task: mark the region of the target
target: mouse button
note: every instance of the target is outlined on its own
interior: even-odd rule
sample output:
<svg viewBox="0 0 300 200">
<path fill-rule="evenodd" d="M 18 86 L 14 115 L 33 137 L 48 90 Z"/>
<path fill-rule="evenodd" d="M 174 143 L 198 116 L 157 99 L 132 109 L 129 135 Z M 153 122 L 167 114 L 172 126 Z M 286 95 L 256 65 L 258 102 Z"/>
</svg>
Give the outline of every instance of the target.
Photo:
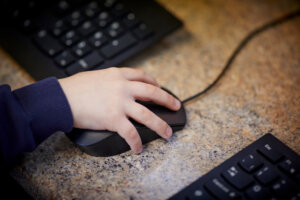
<svg viewBox="0 0 300 200">
<path fill-rule="evenodd" d="M 113 135 L 114 133 L 109 131 L 103 130 L 98 131 L 92 130 L 75 129 L 77 130 L 70 132 L 68 137 L 75 143 L 82 146 L 86 146 L 94 144 L 104 140 L 105 139 L 106 139 Z"/>
<path fill-rule="evenodd" d="M 159 117 L 165 121 L 171 126 L 184 125 L 186 122 L 186 116 L 185 111 L 183 105 L 182 105 L 181 109 L 177 111 L 165 110 L 160 110 L 156 113 Z"/>
<path fill-rule="evenodd" d="M 178 118 L 175 113 L 177 112 L 171 111 L 162 107 L 160 107 L 164 109 L 154 109 L 152 106 L 151 109 L 149 107 L 148 109 L 160 118 L 169 124 L 177 124 L 180 120 L 176 119 Z M 138 122 L 131 118 L 129 118 L 130 122 L 137 128 L 145 128 L 145 125 Z"/>
<path fill-rule="evenodd" d="M 175 111 L 170 110 L 165 107 L 155 104 L 151 102 L 143 102 L 143 106 L 144 105 L 152 112 L 167 123 L 171 126 L 181 126 L 186 124 L 186 115 L 185 110 L 183 104 L 180 109 L 181 110 Z M 138 128 L 143 128 L 146 127 L 142 124 L 141 124 L 130 118 L 130 120 L 135 127 Z"/>
</svg>

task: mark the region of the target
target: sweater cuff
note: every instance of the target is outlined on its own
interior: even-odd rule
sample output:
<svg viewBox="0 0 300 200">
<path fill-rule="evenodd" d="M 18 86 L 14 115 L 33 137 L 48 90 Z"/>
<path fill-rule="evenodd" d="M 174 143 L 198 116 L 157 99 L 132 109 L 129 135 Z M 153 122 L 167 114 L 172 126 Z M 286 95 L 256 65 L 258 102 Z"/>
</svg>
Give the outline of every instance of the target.
<svg viewBox="0 0 300 200">
<path fill-rule="evenodd" d="M 70 132 L 73 127 L 73 119 L 71 109 L 68 102 L 66 97 L 57 79 L 53 77 L 51 77 L 35 83 L 13 91 L 13 93 L 17 98 L 23 107 L 31 122 L 31 126 L 36 142 L 40 143 L 52 134 L 57 131 Z"/>
</svg>

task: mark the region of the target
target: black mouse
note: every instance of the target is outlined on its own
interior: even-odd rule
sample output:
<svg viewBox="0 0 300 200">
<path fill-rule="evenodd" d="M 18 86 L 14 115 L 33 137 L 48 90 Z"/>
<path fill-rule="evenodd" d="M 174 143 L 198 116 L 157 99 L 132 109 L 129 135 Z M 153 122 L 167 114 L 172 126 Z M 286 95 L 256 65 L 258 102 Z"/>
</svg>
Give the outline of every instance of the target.
<svg viewBox="0 0 300 200">
<path fill-rule="evenodd" d="M 81 149 L 88 154 L 94 156 L 101 156 L 105 157 L 120 154 L 129 150 L 130 150 L 130 146 L 126 142 L 118 133 L 105 130 L 100 130 L 100 131 L 80 129 L 75 128 L 70 132 L 66 134 L 69 139 Z M 186 123 L 186 114 L 183 103 L 179 111 L 172 111 L 162 106 L 155 104 L 151 102 L 143 102 L 137 101 L 146 107 L 153 112 L 162 119 L 167 122 L 174 132 L 183 129 Z M 161 137 L 156 133 L 147 127 L 135 121 L 131 120 L 138 132 L 142 140 L 143 145 L 144 144 Z M 176 96 L 166 89 L 162 88 L 166 91 L 178 99 Z"/>
</svg>

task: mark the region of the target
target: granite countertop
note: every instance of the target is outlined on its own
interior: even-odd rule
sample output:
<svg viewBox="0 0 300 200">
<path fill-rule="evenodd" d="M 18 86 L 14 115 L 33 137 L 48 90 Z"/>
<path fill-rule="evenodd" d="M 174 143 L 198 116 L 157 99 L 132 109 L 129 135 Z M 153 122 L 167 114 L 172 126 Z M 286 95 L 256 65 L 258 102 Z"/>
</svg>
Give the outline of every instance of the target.
<svg viewBox="0 0 300 200">
<path fill-rule="evenodd" d="M 258 35 L 240 53 L 229 70 L 221 80 L 210 92 L 193 102 L 186 105 L 188 122 L 184 130 L 177 133 L 169 140 L 158 139 L 146 145 L 142 154 L 136 155 L 130 152 L 107 158 L 89 156 L 82 152 L 71 143 L 63 133 L 55 133 L 40 145 L 34 152 L 26 154 L 24 162 L 19 166 L 15 167 L 11 174 L 32 196 L 38 199 L 165 199 L 171 196 L 269 131 L 300 154 L 300 23 L 300 16 Z M 143 69 L 157 78 L 161 85 L 169 89 L 180 98 L 184 99 L 206 87 L 219 73 L 233 50 L 249 31 L 285 14 L 300 8 L 300 2 L 295 0 L 245 1 L 237 1 L 159 0 L 165 6 L 186 23 L 183 28 L 126 62 L 122 66 L 137 67 Z M 15 89 L 35 81 L 1 49 L 0 54 L 0 84 L 7 83 Z"/>
</svg>

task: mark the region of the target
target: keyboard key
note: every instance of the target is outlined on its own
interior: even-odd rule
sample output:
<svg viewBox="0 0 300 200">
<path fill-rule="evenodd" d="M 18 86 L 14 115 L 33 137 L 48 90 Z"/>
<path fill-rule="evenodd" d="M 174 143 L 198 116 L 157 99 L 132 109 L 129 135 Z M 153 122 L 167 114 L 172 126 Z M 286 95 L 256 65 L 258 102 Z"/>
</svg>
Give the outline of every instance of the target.
<svg viewBox="0 0 300 200">
<path fill-rule="evenodd" d="M 110 58 L 116 55 L 125 50 L 136 43 L 137 42 L 135 38 L 129 33 L 127 33 L 119 38 L 114 40 L 105 46 L 101 48 L 101 52 L 108 58 Z"/>
<path fill-rule="evenodd" d="M 69 2 L 65 0 L 60 0 L 54 7 L 53 11 L 55 12 L 53 13 L 60 15 L 70 10 L 71 8 L 71 6 Z"/>
<path fill-rule="evenodd" d="M 13 21 L 17 21 L 23 18 L 23 13 L 21 9 L 19 8 L 11 8 L 12 10 L 7 12 L 10 14 L 8 14 L 11 20 L 12 19 Z M 11 7 L 10 5 L 9 7 Z"/>
<path fill-rule="evenodd" d="M 18 2 L 19 5 L 21 9 L 24 13 L 23 17 L 28 16 L 26 17 L 36 16 L 36 14 L 37 14 L 39 10 L 43 8 L 40 3 L 32 0 L 30 1 L 26 1 Z M 16 3 L 15 1 L 14 3 Z"/>
<path fill-rule="evenodd" d="M 34 32 L 37 31 L 38 27 L 34 20 L 29 18 L 23 20 L 21 20 L 20 25 L 21 25 L 21 29 L 26 33 L 29 34 Z"/>
<path fill-rule="evenodd" d="M 63 20 L 59 20 L 57 21 L 56 21 L 54 25 L 51 29 L 52 29 L 52 34 L 57 37 L 59 36 L 65 32 L 70 29 L 70 26 L 66 24 Z"/>
<path fill-rule="evenodd" d="M 187 187 L 170 198 L 171 200 L 192 199 L 191 196 L 197 188 L 208 190 L 208 194 L 212 195 L 218 199 L 229 199 L 228 195 L 232 191 L 236 193 L 239 199 L 262 200 L 296 200 L 300 199 L 300 180 L 298 183 L 300 173 L 297 167 L 290 174 L 290 170 L 300 161 L 298 156 L 284 144 L 270 134 L 264 136 L 221 164 L 211 171 L 197 180 Z M 256 153 L 257 149 L 261 149 L 267 143 L 281 153 L 282 157 L 287 157 L 278 163 L 270 163 L 266 157 Z M 243 188 L 243 181 L 233 181 L 235 176 L 237 178 L 241 171 L 248 176 L 250 180 L 255 177 L 254 184 L 252 182 Z M 256 166 L 261 166 L 252 171 L 255 167 L 249 167 L 253 165 Z M 239 188 L 235 190 L 236 184 L 240 184 Z M 252 174 L 246 173 L 249 171 L 253 172 Z M 287 176 L 286 177 L 286 173 L 291 175 Z M 249 169 L 245 171 L 242 169 Z M 231 188 L 232 185 L 235 188 Z"/>
<path fill-rule="evenodd" d="M 212 180 L 205 184 L 205 186 L 210 192 L 211 193 L 215 196 L 220 199 L 227 200 L 238 199 L 239 197 L 238 193 L 234 190 L 222 180 L 218 178 L 217 178 L 212 179 Z"/>
<path fill-rule="evenodd" d="M 262 166 L 262 162 L 260 160 L 259 161 L 255 155 L 255 158 L 253 154 L 250 154 L 248 155 L 242 159 L 239 163 L 241 167 L 245 170 L 250 173 L 252 172 L 261 166 Z"/>
<path fill-rule="evenodd" d="M 137 19 L 134 13 L 128 13 L 123 20 L 123 22 L 127 27 L 131 28 L 135 26 L 140 23 L 140 20 Z"/>
<path fill-rule="evenodd" d="M 70 30 L 61 37 L 61 41 L 67 46 L 70 46 L 79 41 L 80 37 L 78 35 L 74 30 Z"/>
<path fill-rule="evenodd" d="M 133 29 L 135 30 L 133 31 L 136 36 L 140 39 L 144 39 L 151 35 L 154 32 L 145 24 L 144 23 L 140 24 L 137 28 Z"/>
<path fill-rule="evenodd" d="M 89 42 L 95 47 L 97 48 L 102 46 L 106 43 L 108 42 L 108 38 L 102 33 L 104 32 L 98 31 L 96 32 L 89 38 Z"/>
<path fill-rule="evenodd" d="M 119 17 L 124 15 L 129 12 L 128 9 L 125 8 L 124 4 L 120 3 L 116 3 L 112 10 L 112 12 L 113 12 L 115 16 Z"/>
<path fill-rule="evenodd" d="M 299 184 L 300 182 L 300 173 L 297 173 L 295 176 L 296 182 L 297 180 Z"/>
<path fill-rule="evenodd" d="M 103 6 L 104 4 L 105 8 L 112 8 L 115 4 L 117 1 L 118 0 L 104 0 Z"/>
<path fill-rule="evenodd" d="M 63 50 L 63 46 L 56 40 L 50 35 L 48 34 L 46 30 L 40 30 L 36 36 L 35 36 L 34 40 L 38 47 L 39 47 L 46 53 L 50 56 L 53 56 Z"/>
<path fill-rule="evenodd" d="M 114 38 L 118 36 L 123 32 L 124 32 L 124 30 L 121 25 L 120 22 L 114 21 L 116 22 L 111 23 L 108 28 L 107 30 L 107 34 L 111 37 Z"/>
<path fill-rule="evenodd" d="M 289 159 L 286 159 L 279 164 L 279 168 L 289 175 L 293 176 L 294 175 L 299 172 L 300 172 L 300 166 L 298 166 L 293 162 Z"/>
<path fill-rule="evenodd" d="M 275 170 L 269 168 L 268 166 L 265 166 L 255 174 L 255 176 L 262 184 L 266 185 L 276 180 L 279 176 Z"/>
<path fill-rule="evenodd" d="M 280 160 L 283 156 L 282 153 L 281 153 L 273 148 L 273 146 L 267 143 L 261 148 L 257 150 L 272 162 L 275 163 Z"/>
<path fill-rule="evenodd" d="M 93 52 L 89 54 L 83 58 L 81 59 L 77 62 L 70 66 L 66 69 L 67 74 L 72 75 L 78 72 L 84 71 L 85 70 L 89 70 L 95 67 L 100 64 L 104 61 L 103 57 L 99 55 L 99 53 L 95 51 L 93 51 Z"/>
<path fill-rule="evenodd" d="M 97 65 L 101 64 L 104 60 L 102 56 L 100 56 L 98 52 L 94 51 L 93 52 L 83 58 L 84 59 L 79 60 L 79 64 L 80 64 L 82 68 L 86 69 L 97 66 Z"/>
<path fill-rule="evenodd" d="M 93 17 L 99 12 L 101 8 L 99 4 L 97 3 L 99 2 L 93 1 L 89 3 L 88 4 L 83 10 L 83 12 L 87 17 L 91 18 Z"/>
<path fill-rule="evenodd" d="M 222 174 L 226 180 L 232 184 L 232 185 L 238 189 L 243 189 L 245 188 L 253 182 L 252 177 L 244 172 L 239 168 L 236 166 L 231 166 L 222 173 Z"/>
<path fill-rule="evenodd" d="M 290 198 L 290 200 L 299 200 L 300 198 L 300 191 L 297 192 L 297 193 Z"/>
<path fill-rule="evenodd" d="M 246 195 L 249 199 L 254 200 L 264 200 L 269 198 L 270 196 L 270 195 L 267 189 L 263 188 L 261 185 L 257 184 L 256 184 L 252 186 L 247 190 L 246 191 Z"/>
<path fill-rule="evenodd" d="M 61 67 L 65 67 L 74 61 L 75 61 L 75 57 L 72 55 L 70 51 L 64 50 L 66 51 L 64 51 L 57 56 L 55 58 L 55 62 Z"/>
<path fill-rule="evenodd" d="M 288 199 L 293 196 L 297 194 L 300 190 L 300 187 L 288 180 L 284 179 L 280 179 L 280 180 L 276 182 L 276 183 L 271 186 L 271 191 L 274 192 L 275 196 L 279 198 L 280 199 Z"/>
<path fill-rule="evenodd" d="M 95 30 L 96 32 L 96 27 L 94 25 L 91 21 L 85 21 L 77 30 L 80 35 L 85 36 L 86 36 L 94 32 Z"/>
<path fill-rule="evenodd" d="M 65 19 L 67 23 L 71 25 L 73 27 L 75 27 L 82 23 L 85 19 L 85 18 L 80 11 L 75 11 L 72 13 Z"/>
<path fill-rule="evenodd" d="M 82 41 L 80 42 L 74 46 L 73 47 L 72 49 L 75 54 L 79 57 L 81 57 L 86 54 L 89 53 L 92 49 L 87 43 L 86 41 Z"/>
<path fill-rule="evenodd" d="M 185 199 L 194 200 L 212 200 L 216 199 L 214 198 L 203 189 L 196 189 L 193 193 L 186 197 Z"/>
<path fill-rule="evenodd" d="M 96 25 L 97 25 L 101 28 L 102 28 L 106 27 L 109 23 L 113 21 L 113 17 L 108 12 L 104 11 L 100 12 L 99 14 L 94 21 Z"/>
</svg>

